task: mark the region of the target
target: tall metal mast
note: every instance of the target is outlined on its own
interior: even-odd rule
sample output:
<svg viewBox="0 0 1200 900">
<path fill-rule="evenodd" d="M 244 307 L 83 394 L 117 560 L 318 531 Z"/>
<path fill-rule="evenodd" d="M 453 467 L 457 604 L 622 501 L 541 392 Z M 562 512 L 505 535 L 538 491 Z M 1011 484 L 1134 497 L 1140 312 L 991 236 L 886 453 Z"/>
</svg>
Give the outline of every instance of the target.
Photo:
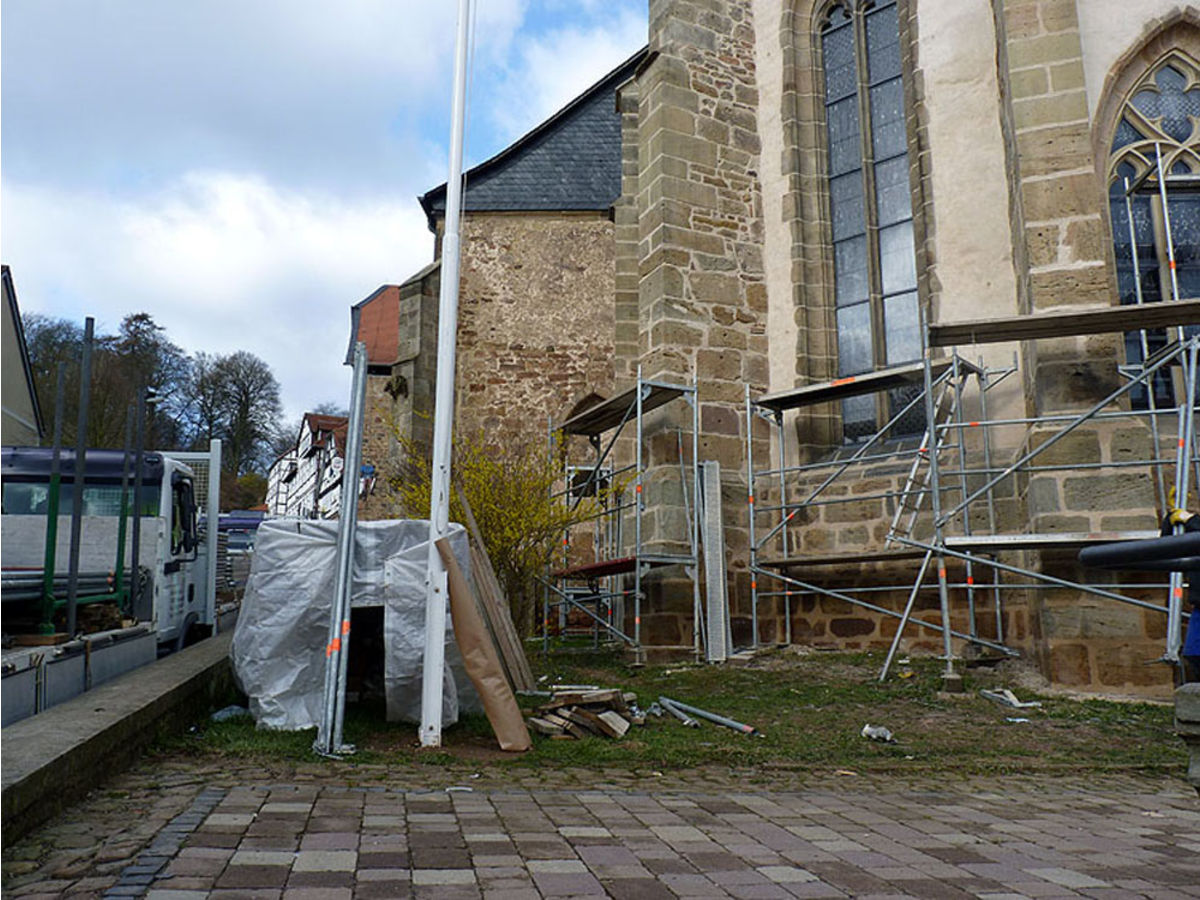
<svg viewBox="0 0 1200 900">
<path fill-rule="evenodd" d="M 420 739 L 422 746 L 435 747 L 441 744 L 447 588 L 447 574 L 434 542 L 448 534 L 459 283 L 463 145 L 468 46 L 470 30 L 470 0 L 459 0 L 446 209 L 442 244 L 433 453 L 431 483 L 431 499 Z"/>
</svg>

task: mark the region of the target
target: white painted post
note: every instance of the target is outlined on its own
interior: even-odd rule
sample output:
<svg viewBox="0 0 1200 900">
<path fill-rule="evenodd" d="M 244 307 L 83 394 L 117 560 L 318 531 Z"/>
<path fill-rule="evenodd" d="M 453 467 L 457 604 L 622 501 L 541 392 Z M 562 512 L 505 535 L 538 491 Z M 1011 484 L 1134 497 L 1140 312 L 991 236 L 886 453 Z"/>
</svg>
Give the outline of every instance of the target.
<svg viewBox="0 0 1200 900">
<path fill-rule="evenodd" d="M 462 171 L 467 59 L 470 24 L 470 0 L 459 0 L 450 145 L 449 173 L 447 181 L 445 220 L 442 244 L 434 431 L 424 650 L 420 739 L 422 746 L 437 747 L 441 744 L 446 613 L 447 605 L 447 574 L 434 542 L 448 534 L 456 354 L 456 344 L 460 258 L 460 223 L 462 199 Z"/>
</svg>

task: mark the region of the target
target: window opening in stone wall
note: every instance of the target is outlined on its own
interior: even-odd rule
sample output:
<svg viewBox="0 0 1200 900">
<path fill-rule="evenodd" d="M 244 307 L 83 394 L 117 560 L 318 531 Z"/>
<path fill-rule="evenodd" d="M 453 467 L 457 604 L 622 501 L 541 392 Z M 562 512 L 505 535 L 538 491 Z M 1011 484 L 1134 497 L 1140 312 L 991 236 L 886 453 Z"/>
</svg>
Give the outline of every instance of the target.
<svg viewBox="0 0 1200 900">
<path fill-rule="evenodd" d="M 921 351 L 911 195 L 898 11 L 895 0 L 871 3 L 860 0 L 844 0 L 829 8 L 820 29 L 828 156 L 828 188 L 831 210 L 839 378 L 919 359 Z M 881 409 L 873 395 L 842 400 L 843 430 L 846 441 L 865 439 L 912 398 L 895 391 Z M 900 434 L 919 432 L 925 423 L 919 409 L 892 430 Z"/>
<path fill-rule="evenodd" d="M 1109 198 L 1120 303 L 1136 304 L 1140 284 L 1141 302 L 1159 302 L 1172 296 L 1166 227 L 1169 218 L 1174 248 L 1179 298 L 1200 297 L 1200 193 L 1169 190 L 1165 217 L 1161 197 L 1156 193 L 1134 193 L 1126 201 L 1126 186 L 1156 167 L 1161 153 L 1163 169 L 1170 176 L 1200 176 L 1200 63 L 1178 50 L 1148 71 L 1130 92 L 1117 123 L 1109 157 Z M 1166 344 L 1168 337 L 1164 330 L 1147 331 L 1144 346 L 1140 332 L 1125 334 L 1126 361 L 1137 364 Z M 1175 401 L 1170 376 L 1164 371 L 1154 382 L 1155 405 L 1173 405 Z M 1143 385 L 1133 391 L 1132 402 L 1135 408 L 1149 408 L 1149 393 Z"/>
</svg>

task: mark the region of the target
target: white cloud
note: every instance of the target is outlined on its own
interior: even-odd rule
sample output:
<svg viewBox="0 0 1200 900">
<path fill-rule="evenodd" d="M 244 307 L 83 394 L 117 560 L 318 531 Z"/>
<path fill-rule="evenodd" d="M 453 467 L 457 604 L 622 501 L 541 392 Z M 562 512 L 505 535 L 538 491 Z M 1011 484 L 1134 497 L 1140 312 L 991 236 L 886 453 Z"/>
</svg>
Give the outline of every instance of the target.
<svg viewBox="0 0 1200 900">
<path fill-rule="evenodd" d="M 210 0 L 192 3 L 133 0 L 4 0 L 2 48 L 4 262 L 12 266 L 23 309 L 78 320 L 90 314 L 109 332 L 130 312 L 146 310 L 188 351 L 251 351 L 269 362 L 281 384 L 288 417 L 322 401 L 346 402 L 349 378 L 342 365 L 349 329 L 348 308 L 381 284 L 404 279 L 432 259 L 432 240 L 415 196 L 444 181 L 456 3 L 414 0 Z M 485 159 L 551 114 L 645 43 L 645 0 L 488 0 L 478 3 L 470 158 Z"/>
<path fill-rule="evenodd" d="M 287 415 L 292 416 L 324 400 L 346 402 L 349 372 L 342 365 L 349 333 L 348 308 L 381 284 L 403 280 L 431 259 L 432 241 L 419 208 L 406 196 L 352 204 L 333 196 L 282 190 L 257 177 L 221 172 L 190 172 L 162 190 L 137 200 L 62 191 L 4 181 L 5 259 L 12 266 L 23 310 L 79 319 L 95 314 L 99 326 L 112 330 L 126 312 L 147 310 L 185 350 L 227 353 L 244 348 L 268 361 L 282 385 Z"/>
<path fill-rule="evenodd" d="M 441 121 L 449 104 L 456 3 L 418 0 L 209 0 L 199 3 L 122 0 L 5 0 L 2 41 L 6 174 L 30 181 L 53 171 L 59 180 L 79 185 L 100 179 L 128 190 L 170 181 L 185 166 L 271 172 L 274 182 L 369 192 L 381 178 L 395 177 L 427 124 Z M 525 0 L 491 0 L 479 4 L 476 58 L 483 67 L 506 58 L 524 16 Z"/>
<path fill-rule="evenodd" d="M 610 5 L 592 10 L 592 16 L 583 21 L 567 19 L 570 24 L 548 28 L 511 44 L 512 57 L 502 78 L 492 89 L 495 97 L 488 105 L 492 119 L 507 143 L 529 130 L 569 102 L 626 59 L 647 41 L 647 24 L 644 4 Z"/>
</svg>

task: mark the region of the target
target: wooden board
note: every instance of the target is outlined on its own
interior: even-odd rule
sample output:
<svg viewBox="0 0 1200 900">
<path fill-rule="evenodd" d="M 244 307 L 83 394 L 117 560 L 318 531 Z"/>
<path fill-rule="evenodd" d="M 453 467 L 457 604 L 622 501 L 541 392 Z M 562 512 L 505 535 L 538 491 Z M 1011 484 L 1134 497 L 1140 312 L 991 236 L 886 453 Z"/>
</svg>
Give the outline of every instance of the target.
<svg viewBox="0 0 1200 900">
<path fill-rule="evenodd" d="M 763 396 L 754 401 L 755 405 L 778 412 L 892 389 L 909 385 L 924 384 L 924 363 L 914 362 L 858 375 L 838 378 L 830 381 L 801 386 Z M 940 377 L 953 363 L 949 360 L 936 360 L 931 363 L 932 378 Z M 979 368 L 960 357 L 959 365 L 961 373 L 979 373 Z"/>
<path fill-rule="evenodd" d="M 630 727 L 630 722 L 615 711 L 606 711 L 597 715 L 601 723 L 611 729 L 608 733 L 612 737 L 619 739 L 623 737 Z"/>
<path fill-rule="evenodd" d="M 560 430 L 567 434 L 595 436 L 622 425 L 634 421 L 634 410 L 637 400 L 637 385 L 614 397 L 596 404 L 579 413 L 559 426 Z M 642 403 L 643 414 L 659 407 L 685 394 L 691 389 L 682 385 L 643 381 L 642 386 L 646 388 Z"/>
<path fill-rule="evenodd" d="M 1182 299 L 1177 301 L 1156 302 L 1140 305 L 1126 305 L 978 320 L 969 322 L 943 323 L 931 325 L 929 329 L 929 344 L 934 347 L 978 344 L 1129 331 L 1200 324 L 1200 299 Z"/>
<path fill-rule="evenodd" d="M 18 634 L 11 637 L 15 646 L 46 646 L 62 644 L 66 642 L 70 639 L 70 635 L 65 633 L 58 633 L 49 635 L 33 634 Z"/>
<path fill-rule="evenodd" d="M 520 638 L 511 617 L 509 606 L 484 545 L 482 537 L 470 506 L 463 492 L 456 485 L 455 490 L 463 511 L 469 538 L 472 568 L 485 621 L 491 633 L 506 673 L 514 690 L 529 690 L 535 686 L 534 678 Z"/>
</svg>

